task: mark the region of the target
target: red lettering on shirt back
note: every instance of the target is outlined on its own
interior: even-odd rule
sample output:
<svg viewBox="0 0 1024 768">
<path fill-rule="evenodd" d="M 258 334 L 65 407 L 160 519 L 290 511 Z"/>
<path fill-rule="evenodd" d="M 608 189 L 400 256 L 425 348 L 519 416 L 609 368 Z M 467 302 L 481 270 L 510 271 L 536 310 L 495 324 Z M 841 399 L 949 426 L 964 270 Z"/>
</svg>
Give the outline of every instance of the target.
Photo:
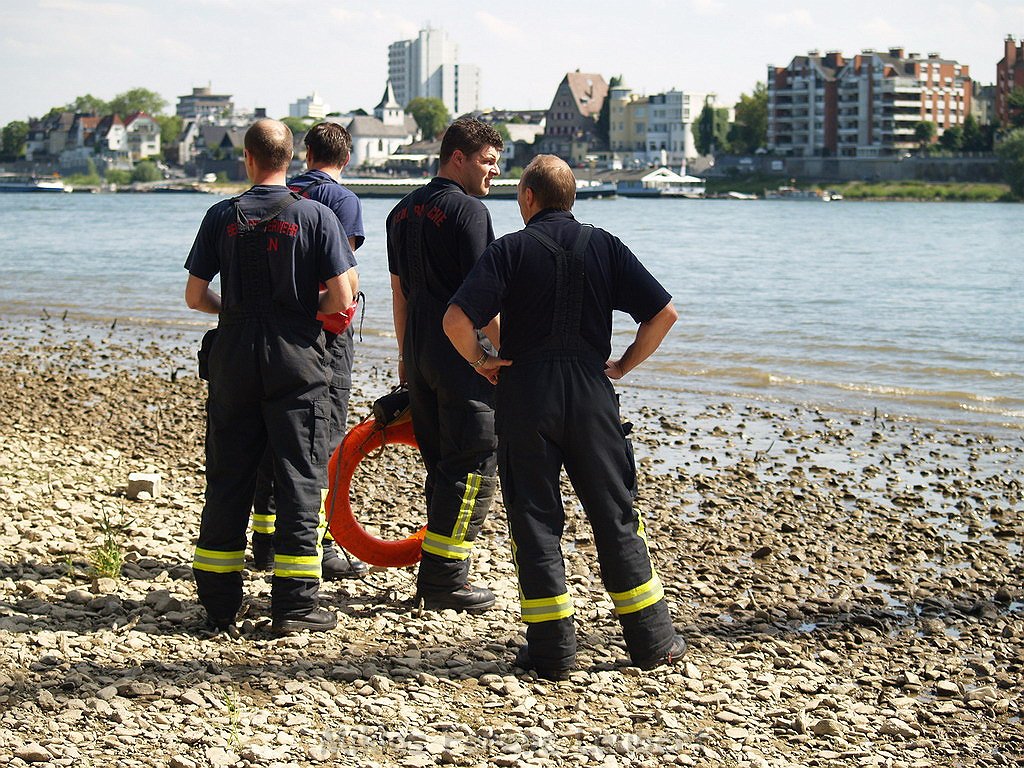
<svg viewBox="0 0 1024 768">
<path fill-rule="evenodd" d="M 294 237 L 298 234 L 299 228 L 298 224 L 275 219 L 267 223 L 264 230 L 269 233 L 282 234 L 290 237 Z M 236 237 L 238 233 L 238 226 L 236 222 L 231 222 L 226 227 L 226 232 L 229 237 Z M 250 219 L 248 222 L 251 227 L 259 223 L 259 219 Z"/>
<path fill-rule="evenodd" d="M 267 237 L 267 252 L 277 252 L 279 249 L 279 242 L 277 237 Z"/>
</svg>

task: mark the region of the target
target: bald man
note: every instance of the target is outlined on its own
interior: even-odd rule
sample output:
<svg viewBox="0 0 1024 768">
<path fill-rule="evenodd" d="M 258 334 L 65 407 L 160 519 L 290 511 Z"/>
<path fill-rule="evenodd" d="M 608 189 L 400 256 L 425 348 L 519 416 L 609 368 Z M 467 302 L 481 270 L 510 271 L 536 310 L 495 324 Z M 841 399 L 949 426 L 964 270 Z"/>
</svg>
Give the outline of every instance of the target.
<svg viewBox="0 0 1024 768">
<path fill-rule="evenodd" d="M 271 606 L 273 632 L 281 634 L 304 630 L 321 631 L 336 627 L 337 615 L 317 606 L 321 572 L 321 541 L 325 527 L 322 500 L 326 482 L 330 420 L 329 377 L 325 364 L 325 339 L 317 313 L 337 313 L 352 304 L 352 289 L 344 275 L 356 262 L 332 210 L 288 190 L 284 182 L 292 154 L 292 135 L 287 126 L 277 120 L 259 120 L 245 134 L 244 161 L 252 187 L 238 197 L 217 203 L 207 212 L 185 265 L 189 273 L 184 297 L 189 308 L 218 315 L 218 326 L 205 337 L 200 355 L 201 374 L 208 378 L 206 465 L 207 489 L 193 565 L 199 599 L 205 608 L 211 629 L 226 631 L 233 627 L 243 600 L 242 576 L 247 527 L 260 460 L 266 446 L 273 453 L 277 503 Z M 219 273 L 222 293 L 213 292 L 209 282 Z"/>
<path fill-rule="evenodd" d="M 520 650 L 514 664 L 549 679 L 565 679 L 575 665 L 576 643 L 572 597 L 567 589 L 560 541 L 565 519 L 558 481 L 563 465 L 592 526 L 603 582 L 612 599 L 632 661 L 645 669 L 678 660 L 686 650 L 685 640 L 674 632 L 662 585 L 651 563 L 643 523 L 633 504 L 637 486 L 634 462 L 611 380 L 620 379 L 654 352 L 677 318 L 670 296 L 619 239 L 600 229 L 580 223 L 571 214 L 577 182 L 564 160 L 541 154 L 526 167 L 518 185 L 518 201 L 525 229 L 498 239 L 486 249 L 451 300 L 442 323 L 457 351 L 487 380 L 497 384 L 495 410 L 498 439 L 498 470 L 513 543 L 527 643 Z M 612 310 L 626 311 L 638 324 L 635 339 L 619 358 L 611 359 Z M 501 352 L 493 357 L 478 342 L 477 329 L 485 327 L 501 312 Z"/>
</svg>

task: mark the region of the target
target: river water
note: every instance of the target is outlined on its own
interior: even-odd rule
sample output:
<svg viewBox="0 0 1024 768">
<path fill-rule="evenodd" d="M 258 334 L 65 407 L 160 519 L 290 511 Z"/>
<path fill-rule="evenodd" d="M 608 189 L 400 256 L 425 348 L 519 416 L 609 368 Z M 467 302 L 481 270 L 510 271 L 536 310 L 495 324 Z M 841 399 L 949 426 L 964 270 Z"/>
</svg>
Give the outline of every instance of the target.
<svg viewBox="0 0 1024 768">
<path fill-rule="evenodd" d="M 644 398 L 733 397 L 981 427 L 1024 429 L 1024 256 L 1021 249 L 1024 206 L 959 203 L 827 203 L 796 201 L 611 200 L 579 201 L 576 216 L 619 235 L 672 293 L 681 317 L 658 354 L 626 381 Z M 66 313 L 71 321 L 112 321 L 155 337 L 168 328 L 200 332 L 211 319 L 188 310 L 183 304 L 184 261 L 204 211 L 217 199 L 204 195 L 7 195 L 0 196 L 0 316 L 15 322 Z M 394 351 L 383 224 L 394 200 L 365 200 L 363 210 L 368 239 L 357 255 L 367 300 L 361 356 L 378 359 Z M 488 200 L 497 235 L 522 227 L 515 201 Z M 615 349 L 620 352 L 633 336 L 631 322 L 623 316 L 616 324 Z"/>
</svg>

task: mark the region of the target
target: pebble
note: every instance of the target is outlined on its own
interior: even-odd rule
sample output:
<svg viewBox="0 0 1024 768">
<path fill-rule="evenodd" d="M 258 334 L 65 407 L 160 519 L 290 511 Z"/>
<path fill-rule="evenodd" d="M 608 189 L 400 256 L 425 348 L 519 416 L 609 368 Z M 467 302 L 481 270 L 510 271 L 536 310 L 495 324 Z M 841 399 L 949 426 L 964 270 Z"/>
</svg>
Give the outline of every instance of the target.
<svg viewBox="0 0 1024 768">
<path fill-rule="evenodd" d="M 414 765 L 600 766 L 728 765 L 763 768 L 834 764 L 855 766 L 996 765 L 1016 748 L 1024 641 L 1012 534 L 1024 484 L 1021 441 L 887 419 L 852 417 L 764 402 L 691 398 L 654 404 L 624 386 L 622 410 L 636 424 L 641 512 L 677 627 L 691 646 L 681 663 L 648 671 L 632 667 L 599 574 L 590 530 L 568 485 L 564 551 L 579 640 L 577 667 L 568 682 L 550 683 L 513 669 L 512 660 L 524 634 L 500 493 L 475 549 L 470 573 L 499 596 L 496 610 L 475 616 L 417 610 L 404 603 L 415 587 L 412 569 L 377 570 L 363 580 L 325 584 L 321 601 L 341 616 L 337 631 L 276 639 L 268 629 L 270 583 L 263 574 L 243 573 L 246 601 L 237 634 L 204 632 L 191 576 L 191 550 L 203 501 L 203 383 L 180 373 L 175 382 L 135 365 L 139 346 L 48 327 L 43 343 L 0 321 L 0 507 L 0 541 L 6 565 L 0 571 L 0 750 L 19 764 L 92 765 L 112 753 L 131 763 L 173 766 Z M 353 485 L 353 508 L 392 534 L 421 526 L 422 471 L 412 453 L 390 452 Z M 118 578 L 94 575 L 88 558 L 104 518 L 123 526 L 125 563 Z M 352 400 L 353 419 L 390 386 L 393 364 L 358 357 Z M 193 370 L 196 333 L 169 351 L 142 354 L 155 368 Z M 117 500 L 128 473 L 160 474 L 163 490 L 135 504 Z"/>
<path fill-rule="evenodd" d="M 49 750 L 35 742 L 32 742 L 17 748 L 14 753 L 16 757 L 28 763 L 37 763 L 48 762 L 54 757 Z"/>
</svg>

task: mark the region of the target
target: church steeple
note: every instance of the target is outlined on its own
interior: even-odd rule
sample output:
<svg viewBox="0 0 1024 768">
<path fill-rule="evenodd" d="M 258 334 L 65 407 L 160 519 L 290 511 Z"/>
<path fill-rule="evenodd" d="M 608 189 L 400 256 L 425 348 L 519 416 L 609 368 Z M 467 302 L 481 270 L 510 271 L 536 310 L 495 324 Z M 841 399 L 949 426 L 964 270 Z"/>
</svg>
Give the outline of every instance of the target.
<svg viewBox="0 0 1024 768">
<path fill-rule="evenodd" d="M 381 102 L 374 108 L 374 115 L 386 125 L 393 125 L 400 126 L 404 125 L 405 119 L 405 114 L 402 106 L 398 104 L 395 98 L 393 87 L 390 78 L 386 84 L 385 90 Z"/>
</svg>

